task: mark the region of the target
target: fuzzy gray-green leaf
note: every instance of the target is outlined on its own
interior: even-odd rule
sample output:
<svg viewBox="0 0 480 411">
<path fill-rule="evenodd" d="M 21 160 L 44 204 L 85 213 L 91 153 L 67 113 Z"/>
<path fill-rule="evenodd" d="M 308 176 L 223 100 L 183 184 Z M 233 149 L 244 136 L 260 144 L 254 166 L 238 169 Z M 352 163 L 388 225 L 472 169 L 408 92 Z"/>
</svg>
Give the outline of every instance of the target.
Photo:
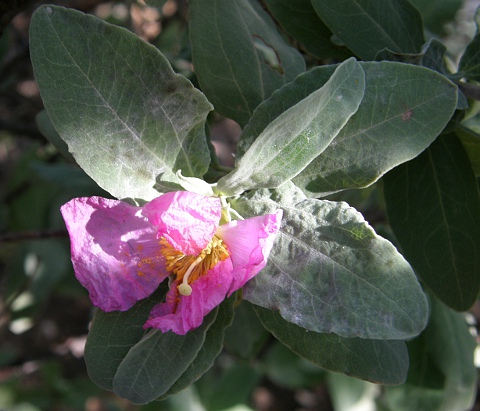
<svg viewBox="0 0 480 411">
<path fill-rule="evenodd" d="M 266 214 L 280 208 L 284 211 L 281 229 L 276 239 L 266 267 L 245 286 L 244 295 L 247 300 L 262 307 L 279 310 L 283 318 L 304 328 L 321 333 L 335 333 L 343 337 L 357 337 L 373 339 L 404 339 L 418 334 L 426 325 L 428 310 L 426 299 L 411 267 L 391 243 L 376 234 L 359 212 L 343 203 L 310 199 L 306 199 L 297 188 L 297 195 L 289 183 L 277 191 L 259 190 L 231 202 L 232 206 L 244 216 Z"/>
<path fill-rule="evenodd" d="M 160 194 L 153 188 L 157 181 L 176 182 L 175 172 L 181 169 L 183 175 L 201 177 L 207 170 L 210 158 L 205 136 L 205 119 L 212 106 L 201 92 L 195 89 L 187 79 L 174 73 L 167 60 L 158 50 L 127 30 L 107 23 L 93 16 L 55 6 L 43 6 L 35 12 L 30 26 L 32 63 L 43 101 L 52 122 L 80 166 L 103 188 L 118 198 L 130 197 L 149 200 Z"/>
<path fill-rule="evenodd" d="M 341 64 L 335 71 L 325 85 L 304 98 L 281 114 L 266 127 L 253 143 L 238 163 L 234 171 L 218 181 L 218 191 L 228 195 L 240 194 L 244 191 L 256 188 L 275 188 L 294 177 L 299 173 L 328 146 L 349 119 L 357 110 L 363 98 L 365 85 L 364 73 L 360 65 L 352 58 Z"/>
</svg>

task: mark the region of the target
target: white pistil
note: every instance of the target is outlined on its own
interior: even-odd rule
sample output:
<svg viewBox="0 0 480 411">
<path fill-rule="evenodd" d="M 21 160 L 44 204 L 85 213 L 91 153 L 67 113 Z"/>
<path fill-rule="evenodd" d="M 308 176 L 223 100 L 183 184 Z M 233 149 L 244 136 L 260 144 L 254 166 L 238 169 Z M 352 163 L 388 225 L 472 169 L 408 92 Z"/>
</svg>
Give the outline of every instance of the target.
<svg viewBox="0 0 480 411">
<path fill-rule="evenodd" d="M 178 288 L 179 293 L 184 296 L 188 296 L 192 293 L 192 289 L 188 282 L 189 277 L 196 266 L 202 262 L 204 260 L 203 259 L 200 255 L 189 267 L 185 274 L 183 278 L 182 284 L 179 285 Z"/>
</svg>

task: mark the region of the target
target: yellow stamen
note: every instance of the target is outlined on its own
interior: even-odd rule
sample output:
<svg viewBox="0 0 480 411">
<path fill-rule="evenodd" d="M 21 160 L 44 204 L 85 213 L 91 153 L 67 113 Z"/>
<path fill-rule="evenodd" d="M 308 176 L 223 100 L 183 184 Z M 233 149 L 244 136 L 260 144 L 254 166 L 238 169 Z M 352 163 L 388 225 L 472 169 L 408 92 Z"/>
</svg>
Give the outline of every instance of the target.
<svg viewBox="0 0 480 411">
<path fill-rule="evenodd" d="M 165 258 L 165 265 L 167 270 L 176 276 L 176 280 L 181 284 L 178 287 L 179 293 L 184 296 L 189 296 L 192 291 L 190 284 L 205 274 L 214 267 L 221 261 L 225 260 L 229 257 L 229 253 L 225 245 L 221 239 L 216 236 L 214 236 L 208 245 L 197 255 L 187 255 L 171 246 L 169 242 L 163 237 L 159 240 L 162 247 L 161 252 Z"/>
</svg>

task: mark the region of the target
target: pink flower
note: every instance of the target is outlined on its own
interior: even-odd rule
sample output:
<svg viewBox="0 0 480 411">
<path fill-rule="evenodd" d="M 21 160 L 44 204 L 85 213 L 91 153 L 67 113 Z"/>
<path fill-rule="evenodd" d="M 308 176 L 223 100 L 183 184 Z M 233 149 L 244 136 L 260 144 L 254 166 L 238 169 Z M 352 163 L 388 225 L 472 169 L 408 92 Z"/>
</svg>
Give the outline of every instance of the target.
<svg viewBox="0 0 480 411">
<path fill-rule="evenodd" d="M 80 282 L 89 292 L 93 304 L 105 311 L 128 310 L 138 301 L 150 295 L 166 277 L 171 276 L 172 282 L 165 302 L 157 305 L 153 308 L 143 328 L 154 327 L 166 332 L 170 330 L 178 334 L 184 334 L 200 325 L 204 316 L 259 272 L 265 265 L 281 222 L 282 211 L 244 220 L 236 220 L 220 226 L 222 208 L 220 199 L 187 192 L 172 192 L 160 196 L 142 207 L 135 207 L 121 201 L 95 197 L 74 199 L 62 206 L 61 211 L 70 234 L 72 261 L 76 276 Z"/>
</svg>

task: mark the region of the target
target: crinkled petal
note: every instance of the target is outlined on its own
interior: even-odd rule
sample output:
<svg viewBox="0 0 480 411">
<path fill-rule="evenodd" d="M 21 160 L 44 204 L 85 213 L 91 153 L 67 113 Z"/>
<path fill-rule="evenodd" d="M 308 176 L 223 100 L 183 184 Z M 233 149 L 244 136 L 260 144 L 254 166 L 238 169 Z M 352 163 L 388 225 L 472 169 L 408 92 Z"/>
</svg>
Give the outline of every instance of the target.
<svg viewBox="0 0 480 411">
<path fill-rule="evenodd" d="M 106 199 L 100 197 L 75 198 L 60 208 L 70 236 L 72 261 L 76 277 L 89 292 L 93 304 L 105 311 L 127 310 L 140 300 L 150 295 L 167 276 L 163 257 L 160 252 L 156 230 L 141 213 L 141 209 L 121 201 Z"/>
<path fill-rule="evenodd" d="M 274 214 L 270 214 L 251 218 L 244 220 L 237 220 L 221 226 L 217 231 L 217 235 L 224 241 L 228 248 L 233 264 L 233 280 L 228 295 L 240 288 L 249 280 L 253 277 L 265 266 L 276 236 L 280 228 L 283 211 L 279 210 Z"/>
<path fill-rule="evenodd" d="M 208 245 L 218 226 L 221 215 L 221 203 L 219 197 L 209 197 L 185 191 L 183 192 L 173 192 L 167 193 L 157 198 L 146 204 L 143 208 L 143 213 L 153 225 L 158 226 L 158 237 L 164 236 L 174 248 L 186 254 L 198 254 Z"/>
<path fill-rule="evenodd" d="M 177 334 L 183 335 L 201 325 L 205 316 L 214 308 L 224 300 L 232 282 L 232 263 L 230 257 L 218 264 L 206 274 L 191 284 L 192 292 L 190 296 L 179 296 L 177 290 L 178 281 L 176 281 L 172 284 L 166 298 L 166 302 L 156 305 L 152 310 L 144 328 L 152 327 L 159 329 L 163 332 L 172 331 Z"/>
</svg>

